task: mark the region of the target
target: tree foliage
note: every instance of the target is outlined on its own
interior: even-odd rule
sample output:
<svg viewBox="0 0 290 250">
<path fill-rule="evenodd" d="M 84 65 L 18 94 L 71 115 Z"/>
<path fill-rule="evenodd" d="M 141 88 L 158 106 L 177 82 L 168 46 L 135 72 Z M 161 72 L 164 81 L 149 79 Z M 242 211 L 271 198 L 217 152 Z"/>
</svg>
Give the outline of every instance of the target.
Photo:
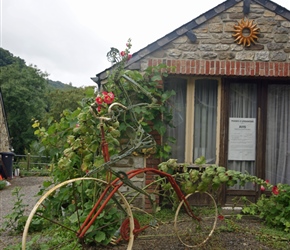
<svg viewBox="0 0 290 250">
<path fill-rule="evenodd" d="M 61 118 L 62 116 L 63 118 L 63 111 L 66 110 L 73 111 L 77 109 L 77 108 L 81 106 L 80 102 L 86 97 L 89 92 L 93 92 L 93 87 L 87 87 L 85 88 L 78 88 L 58 89 L 60 88 L 55 89 L 51 89 L 46 92 L 45 97 L 46 107 L 46 111 L 45 115 L 41 121 L 42 124 L 47 124 L 47 120 L 49 119 L 53 119 L 54 121 L 59 122 Z"/>
<path fill-rule="evenodd" d="M 17 154 L 24 154 L 26 149 L 29 153 L 31 143 L 37 139 L 31 126 L 34 120 L 38 120 L 46 125 L 50 116 L 52 120 L 59 121 L 63 114 L 63 110 L 67 109 L 72 111 L 79 107 L 81 101 L 88 91 L 93 91 L 86 88 L 78 88 L 65 84 L 47 79 L 48 75 L 40 70 L 35 66 L 27 66 L 24 60 L 18 57 L 13 56 L 9 51 L 0 48 L 0 85 L 4 101 L 5 108 L 7 115 L 7 121 L 10 133 L 12 139 L 11 144 Z"/>
<path fill-rule="evenodd" d="M 0 86 L 2 91 L 8 122 L 10 133 L 12 140 L 12 145 L 14 148 L 16 153 L 20 154 L 24 153 L 25 147 L 29 145 L 32 141 L 36 139 L 31 128 L 31 120 L 34 118 L 41 119 L 45 110 L 45 103 L 43 99 L 47 84 L 45 78 L 47 75 L 39 70 L 36 66 L 26 66 L 24 60 L 17 58 L 11 58 L 11 54 L 1 48 L 1 54 L 5 55 L 2 59 L 1 63 L 0 80 Z"/>
</svg>

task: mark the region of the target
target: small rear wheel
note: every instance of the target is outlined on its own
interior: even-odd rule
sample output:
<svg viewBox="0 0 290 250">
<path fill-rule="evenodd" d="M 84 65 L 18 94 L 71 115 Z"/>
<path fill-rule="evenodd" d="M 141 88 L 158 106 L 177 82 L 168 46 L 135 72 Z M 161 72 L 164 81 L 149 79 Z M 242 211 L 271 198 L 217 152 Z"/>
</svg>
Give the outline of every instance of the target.
<svg viewBox="0 0 290 250">
<path fill-rule="evenodd" d="M 176 211 L 174 225 L 175 232 L 179 239 L 186 247 L 193 248 L 197 248 L 201 246 L 206 243 L 213 233 L 215 229 L 217 221 L 218 216 L 218 212 L 216 203 L 212 195 L 206 192 L 200 193 L 199 191 L 194 193 L 188 194 L 185 198 L 190 205 L 190 212 L 184 202 L 185 201 L 181 201 Z M 192 212 L 195 216 L 189 216 Z"/>
</svg>

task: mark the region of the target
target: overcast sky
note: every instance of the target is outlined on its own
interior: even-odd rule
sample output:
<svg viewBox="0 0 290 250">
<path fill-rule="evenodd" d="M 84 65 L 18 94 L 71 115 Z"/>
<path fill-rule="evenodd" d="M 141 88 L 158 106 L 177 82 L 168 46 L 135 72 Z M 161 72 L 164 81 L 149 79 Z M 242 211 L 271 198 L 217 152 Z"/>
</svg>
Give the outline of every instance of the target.
<svg viewBox="0 0 290 250">
<path fill-rule="evenodd" d="M 9 51 L 15 56 L 21 57 L 28 64 L 36 65 L 40 70 L 49 74 L 49 79 L 66 83 L 71 83 L 75 86 L 86 86 L 95 84 L 89 79 L 110 66 L 105 54 L 113 47 L 123 50 L 128 38 L 132 39 L 133 46 L 130 52 L 134 53 L 219 4 L 225 1 L 219 0 L 179 0 L 175 2 L 164 0 L 148 0 L 144 1 L 132 0 L 123 1 L 119 0 L 0 0 L 1 15 L 0 46 Z M 276 0 L 275 2 L 290 10 L 290 0 Z"/>
</svg>

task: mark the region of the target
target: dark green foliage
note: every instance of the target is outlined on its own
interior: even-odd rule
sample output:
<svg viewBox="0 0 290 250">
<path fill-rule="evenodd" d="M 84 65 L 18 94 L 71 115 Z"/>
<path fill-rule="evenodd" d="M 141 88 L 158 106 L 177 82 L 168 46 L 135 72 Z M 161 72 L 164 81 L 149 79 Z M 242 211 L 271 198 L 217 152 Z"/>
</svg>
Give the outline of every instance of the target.
<svg viewBox="0 0 290 250">
<path fill-rule="evenodd" d="M 43 99 L 47 84 L 45 77 L 47 76 L 34 66 L 25 66 L 24 61 L 18 58 L 13 57 L 10 61 L 8 56 L 3 64 L 5 64 L 1 67 L 0 76 L 0 85 L 2 92 L 5 108 L 7 115 L 9 129 L 12 140 L 12 145 L 18 155 L 24 153 L 25 147 L 31 143 L 35 138 L 31 124 L 32 118 L 41 119 L 45 109 L 45 103 Z M 2 53 L 8 54 L 8 52 L 1 49 Z"/>
<path fill-rule="evenodd" d="M 47 74 L 42 72 L 35 66 L 27 66 L 24 60 L 18 57 L 13 56 L 9 51 L 0 48 L 0 85 L 4 102 L 5 109 L 7 116 L 7 121 L 10 134 L 11 142 L 16 154 L 24 154 L 26 149 L 29 153 L 32 142 L 36 140 L 33 129 L 31 126 L 34 120 L 38 120 L 46 124 L 50 116 L 52 120 L 59 121 L 63 114 L 63 110 L 67 109 L 72 111 L 77 108 L 87 92 L 93 90 L 87 90 L 90 88 L 76 88 L 70 85 L 47 79 Z"/>
<path fill-rule="evenodd" d="M 290 186 L 286 184 L 277 184 L 277 191 L 273 193 L 273 186 L 272 189 L 272 194 L 268 197 L 264 194 L 260 197 L 256 204 L 252 203 L 249 205 L 244 205 L 243 212 L 247 214 L 257 215 L 265 221 L 267 225 L 272 227 L 281 229 L 286 232 L 290 232 Z"/>
<path fill-rule="evenodd" d="M 0 49 L 0 67 L 7 66 L 16 62 L 17 62 L 23 66 L 24 68 L 25 64 L 25 61 L 21 59 L 18 57 L 14 57 L 13 54 L 12 54 L 8 51 L 1 48 Z"/>
<path fill-rule="evenodd" d="M 71 90 L 76 89 L 78 88 L 71 86 L 73 85 L 67 84 L 65 84 L 59 81 L 55 81 L 48 79 L 48 85 L 49 89 L 54 90 L 58 89 L 59 90 Z"/>
<path fill-rule="evenodd" d="M 46 104 L 46 112 L 41 123 L 46 124 L 48 119 L 52 119 L 55 121 L 59 122 L 61 118 L 62 116 L 63 118 L 63 111 L 66 110 L 73 111 L 77 109 L 77 108 L 81 106 L 80 103 L 86 96 L 87 92 L 93 92 L 93 87 L 79 88 L 74 88 L 62 87 L 64 88 L 59 88 L 50 90 L 46 92 L 45 96 Z"/>
<path fill-rule="evenodd" d="M 5 188 L 6 186 L 7 185 L 5 180 L 0 180 L 0 190 Z"/>
</svg>

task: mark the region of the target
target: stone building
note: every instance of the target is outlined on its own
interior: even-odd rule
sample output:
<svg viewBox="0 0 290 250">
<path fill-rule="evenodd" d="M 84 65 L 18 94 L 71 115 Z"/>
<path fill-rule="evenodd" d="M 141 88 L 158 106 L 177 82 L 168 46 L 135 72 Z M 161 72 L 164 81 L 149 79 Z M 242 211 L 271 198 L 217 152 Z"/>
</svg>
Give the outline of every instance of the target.
<svg viewBox="0 0 290 250">
<path fill-rule="evenodd" d="M 0 90 L 0 152 L 9 152 L 10 150 L 10 145 L 9 132 L 7 123 L 5 110 L 2 96 L 1 89 Z"/>
<path fill-rule="evenodd" d="M 217 164 L 230 169 L 246 172 L 268 180 L 273 184 L 282 183 L 290 183 L 290 62 L 290 11 L 272 1 L 266 0 L 227 0 L 157 40 L 135 53 L 127 64 L 127 68 L 141 71 L 149 66 L 164 63 L 175 68 L 163 84 L 165 89 L 172 89 L 176 91 L 176 96 L 172 98 L 172 106 L 174 110 L 174 120 L 176 128 L 168 130 L 168 134 L 174 136 L 178 142 L 173 146 L 171 158 L 176 158 L 180 162 L 187 162 L 192 163 L 197 158 L 203 155 L 207 160 L 207 164 Z M 233 196 L 245 195 L 254 200 L 259 196 L 259 189 L 250 183 L 243 187 L 237 186 L 225 189 L 221 195 L 222 203 L 228 203 Z M 158 166 L 158 160 L 146 159 L 146 166 L 153 167 Z M 106 79 L 106 70 L 97 74 L 100 79 Z"/>
</svg>

